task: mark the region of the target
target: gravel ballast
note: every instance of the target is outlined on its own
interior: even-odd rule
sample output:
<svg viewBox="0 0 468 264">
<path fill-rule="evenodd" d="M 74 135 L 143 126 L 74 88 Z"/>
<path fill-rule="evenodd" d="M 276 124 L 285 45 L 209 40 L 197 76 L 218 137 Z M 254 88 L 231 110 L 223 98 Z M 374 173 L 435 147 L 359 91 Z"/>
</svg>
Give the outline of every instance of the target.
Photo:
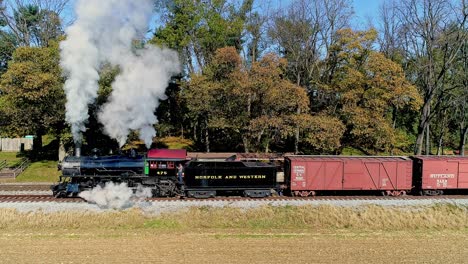
<svg viewBox="0 0 468 264">
<path fill-rule="evenodd" d="M 8 202 L 0 203 L 0 208 L 4 208 L 15 209 L 21 212 L 34 212 L 38 211 L 47 213 L 51 213 L 65 211 L 74 211 L 105 212 L 135 208 L 140 209 L 147 214 L 152 215 L 156 215 L 167 212 L 172 212 L 186 210 L 192 207 L 218 207 L 216 208 L 229 207 L 247 209 L 255 208 L 263 206 L 303 206 L 307 205 L 314 206 L 319 206 L 324 205 L 346 207 L 357 207 L 369 205 L 373 205 L 395 207 L 423 207 L 438 204 L 452 204 L 458 206 L 468 206 L 468 199 L 454 199 L 406 200 L 391 199 L 393 200 L 278 200 L 274 201 L 262 200 L 241 200 L 237 201 L 209 200 L 184 200 L 162 201 L 131 200 L 125 207 L 118 209 L 102 207 L 92 203 L 58 202 Z"/>
</svg>

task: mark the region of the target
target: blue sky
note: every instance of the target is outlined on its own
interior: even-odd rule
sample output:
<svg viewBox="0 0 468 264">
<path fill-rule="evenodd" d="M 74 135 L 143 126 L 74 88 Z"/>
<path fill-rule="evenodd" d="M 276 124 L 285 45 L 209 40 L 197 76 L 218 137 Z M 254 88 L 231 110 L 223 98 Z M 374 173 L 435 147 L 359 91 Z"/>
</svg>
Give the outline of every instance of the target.
<svg viewBox="0 0 468 264">
<path fill-rule="evenodd" d="M 383 0 L 352 0 L 353 6 L 355 13 L 356 19 L 355 17 L 355 22 L 362 23 L 366 23 L 369 17 L 370 18 L 376 19 L 378 15 L 379 5 L 385 1 Z M 271 4 L 274 6 L 280 7 L 285 7 L 295 0 L 276 0 L 276 3 Z M 272 0 L 256 0 L 256 5 L 262 6 L 261 2 L 263 1 L 268 2 Z M 315 0 L 308 0 L 313 1 Z M 272 1 L 275 2 L 275 0 Z"/>
<path fill-rule="evenodd" d="M 374 20 L 378 18 L 379 8 L 379 6 L 385 1 L 383 0 L 353 0 L 355 14 L 356 18 L 355 17 L 355 22 L 360 23 L 367 23 L 368 18 L 374 19 Z"/>
<path fill-rule="evenodd" d="M 379 5 L 385 1 L 383 0 L 352 0 L 355 14 L 355 17 L 353 21 L 354 25 L 359 28 L 366 28 L 368 25 L 368 20 L 371 19 L 375 21 L 377 19 L 379 10 Z M 256 0 L 255 2 L 259 8 L 264 8 L 262 2 L 274 2 L 270 5 L 280 7 L 285 7 L 295 0 Z M 70 0 L 69 5 L 70 9 L 73 9 L 76 0 Z M 66 18 L 72 16 L 72 10 L 68 10 L 70 13 L 65 14 Z M 154 21 L 152 21 L 152 25 L 149 26 L 154 29 Z M 315 1 L 311 0 L 309 1 Z"/>
</svg>

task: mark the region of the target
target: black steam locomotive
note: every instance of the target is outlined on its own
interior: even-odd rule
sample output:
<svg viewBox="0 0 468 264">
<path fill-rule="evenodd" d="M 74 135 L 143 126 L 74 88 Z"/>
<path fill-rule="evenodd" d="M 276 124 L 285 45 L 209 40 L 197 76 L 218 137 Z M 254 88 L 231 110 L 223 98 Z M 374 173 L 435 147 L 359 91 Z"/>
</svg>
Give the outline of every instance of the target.
<svg viewBox="0 0 468 264">
<path fill-rule="evenodd" d="M 91 156 L 72 156 L 66 157 L 59 167 L 62 172 L 59 183 L 51 187 L 54 197 L 62 197 L 77 196 L 80 192 L 99 186 L 104 187 L 107 182 L 125 183 L 131 188 L 145 187 L 151 189 L 153 196 L 160 197 L 186 196 L 200 198 L 213 197 L 220 194 L 235 194 L 253 197 L 263 197 L 271 195 L 273 189 L 277 188 L 276 177 L 276 166 L 258 162 L 248 162 L 234 161 L 218 162 L 188 161 L 186 150 L 150 149 L 144 157 L 133 152 L 129 155 L 101 156 L 95 154 Z M 182 182 L 178 177 L 180 164 L 184 171 L 184 177 Z"/>
</svg>

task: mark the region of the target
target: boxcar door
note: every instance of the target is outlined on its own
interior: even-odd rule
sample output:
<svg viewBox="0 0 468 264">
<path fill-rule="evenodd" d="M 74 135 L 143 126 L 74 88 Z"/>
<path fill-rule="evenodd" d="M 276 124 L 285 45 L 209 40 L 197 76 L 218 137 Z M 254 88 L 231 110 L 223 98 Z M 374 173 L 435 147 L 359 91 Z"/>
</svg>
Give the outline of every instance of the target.
<svg viewBox="0 0 468 264">
<path fill-rule="evenodd" d="M 462 161 L 460 161 L 458 165 L 458 188 L 463 189 L 468 189 L 468 162 Z"/>
<path fill-rule="evenodd" d="M 342 161 L 331 161 L 325 163 L 325 172 L 323 176 L 324 178 L 323 183 L 323 187 L 322 185 L 323 190 L 342 190 L 343 186 L 343 170 L 344 166 Z"/>
<path fill-rule="evenodd" d="M 397 182 L 398 168 L 397 170 L 398 163 L 389 161 L 387 162 L 382 162 L 380 165 L 380 178 L 379 176 L 378 181 L 379 189 L 382 190 L 392 190 L 397 189 Z"/>
</svg>

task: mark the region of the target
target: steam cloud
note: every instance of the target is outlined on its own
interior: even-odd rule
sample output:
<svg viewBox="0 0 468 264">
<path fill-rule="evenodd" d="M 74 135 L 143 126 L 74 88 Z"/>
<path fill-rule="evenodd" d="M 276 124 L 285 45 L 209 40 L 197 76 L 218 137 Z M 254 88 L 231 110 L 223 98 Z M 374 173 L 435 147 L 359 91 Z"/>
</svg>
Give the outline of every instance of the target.
<svg viewBox="0 0 468 264">
<path fill-rule="evenodd" d="M 85 131 L 85 124 L 89 118 L 88 111 L 88 105 L 94 102 L 97 96 L 99 75 L 99 69 L 105 63 L 120 67 L 120 72 L 112 85 L 113 90 L 108 101 L 99 112 L 98 119 L 104 126 L 105 133 L 118 141 L 121 147 L 125 143 L 130 130 L 138 130 L 143 141 L 149 148 L 156 133 L 153 126 L 157 121 L 154 111 L 158 106 L 160 99 L 165 99 L 165 89 L 172 75 L 177 74 L 180 70 L 180 66 L 176 52 L 148 45 L 138 49 L 134 47 L 135 41 L 143 38 L 148 28 L 153 8 L 153 0 L 78 0 L 75 9 L 77 16 L 75 23 L 66 30 L 67 39 L 61 43 L 61 65 L 67 78 L 64 88 L 67 97 L 66 110 L 66 120 L 71 126 L 74 139 L 76 144 L 81 144 L 81 132 Z"/>
<path fill-rule="evenodd" d="M 142 186 L 138 186 L 135 193 L 128 187 L 127 183 L 116 184 L 112 182 L 108 182 L 103 189 L 100 185 L 96 187 L 91 190 L 81 192 L 79 196 L 89 202 L 97 204 L 101 208 L 123 209 L 133 206 L 133 198 L 147 198 L 152 197 L 152 193 L 150 188 L 143 188 Z"/>
</svg>

